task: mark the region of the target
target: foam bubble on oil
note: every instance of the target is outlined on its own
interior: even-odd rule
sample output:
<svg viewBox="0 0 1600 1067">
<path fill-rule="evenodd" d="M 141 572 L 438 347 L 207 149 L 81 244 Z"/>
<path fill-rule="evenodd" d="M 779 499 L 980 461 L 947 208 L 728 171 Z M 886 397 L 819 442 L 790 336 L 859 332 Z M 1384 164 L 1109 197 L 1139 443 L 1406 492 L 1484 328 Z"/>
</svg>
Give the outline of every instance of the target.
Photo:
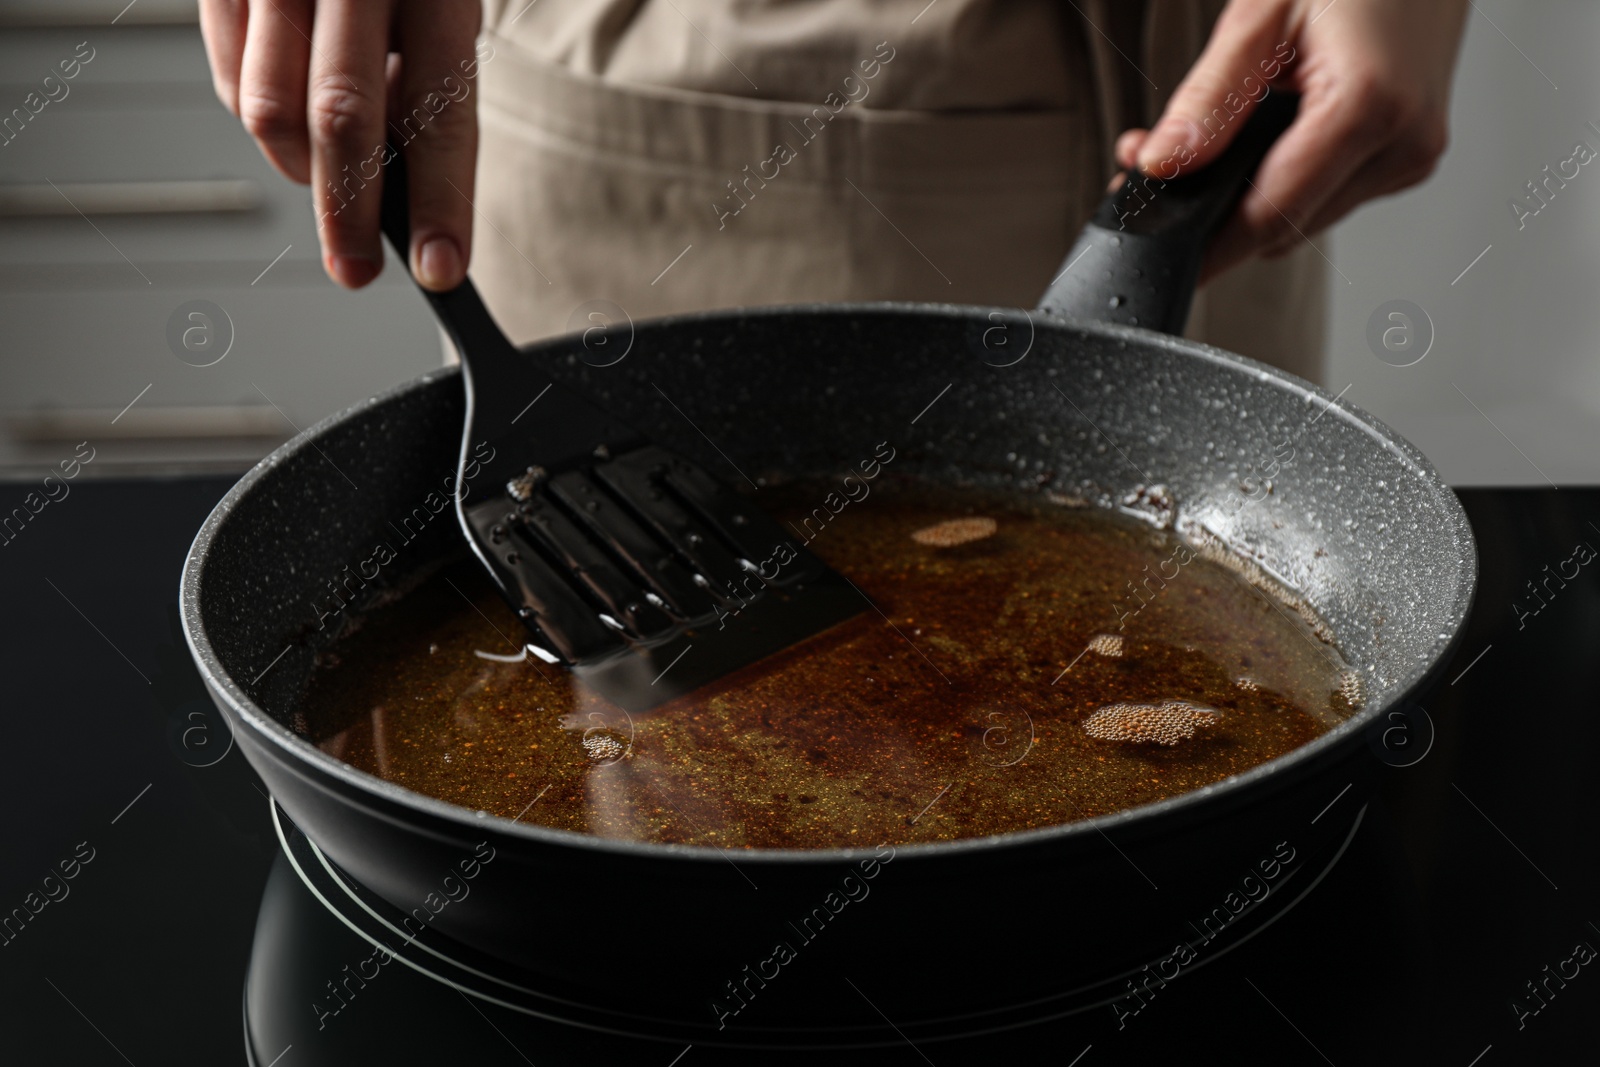
<svg viewBox="0 0 1600 1067">
<path fill-rule="evenodd" d="M 1170 747 L 1193 737 L 1197 731 L 1214 725 L 1221 715 L 1213 709 L 1182 700 L 1170 700 L 1155 704 L 1120 703 L 1109 705 L 1094 712 L 1082 723 L 1085 734 L 1100 740 L 1137 743 L 1150 743 Z"/>
<path fill-rule="evenodd" d="M 912 540 L 921 545 L 938 548 L 952 547 L 991 537 L 997 530 L 997 521 L 991 517 L 974 516 L 948 520 L 914 531 L 911 535 Z"/>
<path fill-rule="evenodd" d="M 613 760 L 624 753 L 624 746 L 617 739 L 605 734 L 596 734 L 583 738 L 581 743 L 590 760 L 601 761 Z"/>
<path fill-rule="evenodd" d="M 1122 636 L 1115 634 L 1097 634 L 1088 643 L 1089 650 L 1109 658 L 1119 658 L 1123 655 L 1124 643 Z"/>
</svg>

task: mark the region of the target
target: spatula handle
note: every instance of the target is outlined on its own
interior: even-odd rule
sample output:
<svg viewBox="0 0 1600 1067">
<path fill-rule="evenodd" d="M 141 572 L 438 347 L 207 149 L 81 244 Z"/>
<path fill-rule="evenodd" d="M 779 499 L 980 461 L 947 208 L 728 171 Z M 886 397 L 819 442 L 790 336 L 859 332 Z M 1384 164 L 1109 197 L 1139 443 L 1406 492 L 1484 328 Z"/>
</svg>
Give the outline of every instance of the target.
<svg viewBox="0 0 1600 1067">
<path fill-rule="evenodd" d="M 498 327 L 469 277 L 454 289 L 441 293 L 419 287 L 462 357 L 467 416 L 459 464 L 464 469 L 476 448 L 488 444 L 495 458 L 480 463 L 484 484 L 504 484 L 509 477 L 523 472 L 532 461 L 530 442 L 537 436 L 539 461 L 552 469 L 590 455 L 599 444 L 617 452 L 637 445 L 638 434 L 579 394 L 557 383 L 545 370 L 541 358 L 519 351 Z M 390 159 L 384 166 L 380 226 L 403 263 L 409 264 L 410 225 L 406 167 L 402 155 L 390 144 Z M 518 423 L 540 397 L 544 403 L 539 412 Z"/>
<path fill-rule="evenodd" d="M 517 357 L 517 351 L 490 314 L 470 278 L 465 278 L 457 288 L 441 293 L 418 286 L 467 365 L 500 357 Z M 391 143 L 386 146 L 389 157 L 382 173 L 381 229 L 402 263 L 409 271 L 410 211 L 407 170 L 401 149 Z"/>
<path fill-rule="evenodd" d="M 1105 199 L 1080 234 L 1057 277 L 1040 301 L 1039 308 L 1064 317 L 1137 325 L 1172 334 L 1183 332 L 1208 241 L 1236 206 L 1260 162 L 1297 115 L 1299 96 L 1274 90 L 1263 99 L 1233 141 L 1218 158 L 1203 168 L 1162 181 L 1160 176 L 1133 175 Z"/>
</svg>

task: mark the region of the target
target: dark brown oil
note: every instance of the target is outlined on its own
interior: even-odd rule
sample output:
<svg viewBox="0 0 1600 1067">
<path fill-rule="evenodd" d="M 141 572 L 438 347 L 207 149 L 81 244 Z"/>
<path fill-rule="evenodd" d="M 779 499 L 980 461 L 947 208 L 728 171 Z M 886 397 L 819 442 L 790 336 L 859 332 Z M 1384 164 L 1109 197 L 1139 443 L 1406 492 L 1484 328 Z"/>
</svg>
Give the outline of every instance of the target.
<svg viewBox="0 0 1600 1067">
<path fill-rule="evenodd" d="M 947 840 L 1060 824 L 1177 795 L 1229 777 L 1304 744 L 1350 714 L 1350 675 L 1339 658 L 1294 612 L 1166 533 L 1106 511 L 909 484 L 890 486 L 887 479 L 822 526 L 804 527 L 812 551 L 855 581 L 874 606 L 825 634 L 653 711 L 631 717 L 575 687 L 561 669 L 532 659 L 505 663 L 483 657 L 516 654 L 521 625 L 470 560 L 444 569 L 395 602 L 372 611 L 315 671 L 301 720 L 322 749 L 361 769 L 435 798 L 547 826 L 621 839 L 745 848 L 817 848 Z M 1084 723 L 1098 710 L 1119 704 L 1178 708 L 1192 735 L 1169 744 L 1103 739 L 1106 729 Z M 949 548 L 911 534 L 964 515 L 994 519 L 993 534 Z M 760 503 L 777 516 L 811 514 L 830 489 L 814 484 L 762 491 Z"/>
</svg>

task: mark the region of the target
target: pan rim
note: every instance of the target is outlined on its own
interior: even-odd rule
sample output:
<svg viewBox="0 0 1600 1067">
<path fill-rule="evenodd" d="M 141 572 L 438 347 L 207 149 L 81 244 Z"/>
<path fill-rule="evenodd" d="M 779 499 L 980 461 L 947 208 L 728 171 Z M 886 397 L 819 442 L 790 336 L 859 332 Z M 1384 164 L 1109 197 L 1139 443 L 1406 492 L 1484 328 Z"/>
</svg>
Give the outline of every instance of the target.
<svg viewBox="0 0 1600 1067">
<path fill-rule="evenodd" d="M 1432 653 L 1398 681 L 1390 700 L 1368 705 L 1326 733 L 1282 755 L 1199 789 L 1088 819 L 973 838 L 890 846 L 894 857 L 925 859 L 1032 848 L 1125 826 L 1150 827 L 1282 780 L 1293 767 L 1311 763 L 1349 744 L 1384 712 L 1412 697 L 1440 674 L 1463 639 L 1479 576 L 1476 541 L 1460 500 L 1421 451 L 1372 414 L 1312 383 L 1280 369 L 1216 347 L 1140 327 L 1060 317 L 1043 310 L 1024 312 L 1046 324 L 1096 338 L 1163 348 L 1254 377 L 1307 401 L 1321 399 L 1329 412 L 1403 460 L 1447 512 L 1450 531 L 1463 552 L 1445 625 L 1450 637 L 1435 640 Z M 715 846 L 626 841 L 520 822 L 434 798 L 360 770 L 330 755 L 276 721 L 250 699 L 219 660 L 201 619 L 200 600 L 209 545 L 238 504 L 277 465 L 361 411 L 461 373 L 458 365 L 427 372 L 351 405 L 305 429 L 258 462 L 231 487 L 203 522 L 187 552 L 180 582 L 180 607 L 184 638 L 210 692 L 260 742 L 278 747 L 297 775 L 327 792 L 322 775 L 367 795 L 368 801 L 395 805 L 456 826 L 467 836 L 487 828 L 537 846 L 594 850 L 630 859 L 725 863 L 727 850 Z M 719 329 L 740 320 L 805 316 L 838 318 L 911 314 L 966 322 L 997 311 L 1013 315 L 1020 309 L 940 303 L 860 302 L 780 305 L 664 316 L 638 322 L 638 331 L 697 325 Z M 838 865 L 881 856 L 881 846 L 825 849 L 739 849 L 739 861 L 765 865 Z M 570 350 L 574 333 L 522 345 L 524 351 Z"/>
</svg>

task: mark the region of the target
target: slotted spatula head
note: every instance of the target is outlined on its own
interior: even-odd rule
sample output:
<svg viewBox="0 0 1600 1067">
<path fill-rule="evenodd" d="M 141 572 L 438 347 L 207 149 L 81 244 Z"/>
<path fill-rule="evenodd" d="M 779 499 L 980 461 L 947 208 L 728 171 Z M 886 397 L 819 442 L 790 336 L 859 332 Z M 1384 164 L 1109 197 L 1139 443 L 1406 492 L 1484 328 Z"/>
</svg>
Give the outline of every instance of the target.
<svg viewBox="0 0 1600 1067">
<path fill-rule="evenodd" d="M 629 712 L 646 710 L 811 637 L 865 609 L 867 601 L 849 582 L 817 559 L 750 501 L 696 465 L 649 440 L 549 376 L 535 357 L 519 352 L 499 330 L 469 279 L 445 294 L 422 290 L 461 355 L 468 411 L 457 473 L 456 512 L 470 544 L 504 597 L 525 623 L 530 651 L 548 661 L 565 665 L 587 686 Z M 409 208 L 403 159 L 392 145 L 383 176 L 382 226 L 402 263 L 409 263 Z"/>
</svg>

